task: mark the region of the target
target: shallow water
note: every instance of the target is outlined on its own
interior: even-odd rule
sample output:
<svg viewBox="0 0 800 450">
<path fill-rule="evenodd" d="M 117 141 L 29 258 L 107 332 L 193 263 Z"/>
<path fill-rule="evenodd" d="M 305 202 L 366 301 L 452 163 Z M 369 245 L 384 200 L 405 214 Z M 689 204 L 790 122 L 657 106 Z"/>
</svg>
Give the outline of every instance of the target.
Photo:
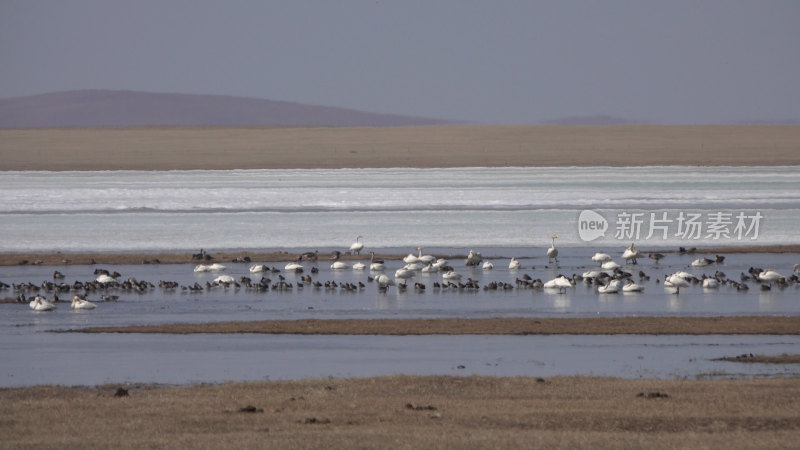
<svg viewBox="0 0 800 450">
<path fill-rule="evenodd" d="M 154 383 L 175 384 L 336 377 L 359 377 L 400 374 L 417 375 L 464 375 L 521 376 L 590 375 L 628 378 L 703 379 L 800 375 L 800 365 L 764 364 L 719 362 L 711 359 L 748 353 L 775 354 L 795 352 L 800 342 L 798 336 L 401 336 L 194 335 L 100 335 L 36 333 L 25 336 L 6 336 L 0 343 L 0 355 L 4 361 L 14 361 L 0 369 L 0 385 L 5 387 L 43 384 L 92 385 L 111 383 Z"/>
<path fill-rule="evenodd" d="M 426 284 L 424 293 L 410 288 L 404 294 L 393 288 L 383 294 L 367 279 L 369 272 L 329 270 L 329 261 L 319 261 L 315 281 L 364 282 L 365 288 L 358 292 L 308 287 L 262 293 L 218 288 L 193 294 L 156 288 L 145 294 L 111 291 L 120 300 L 100 303 L 95 311 L 75 312 L 62 302 L 55 312 L 37 313 L 23 304 L 0 304 L 0 360 L 14 362 L 1 369 L 2 385 L 11 386 L 46 383 L 89 384 L 112 382 L 184 383 L 331 376 L 364 376 L 390 374 L 603 375 L 623 377 L 681 377 L 798 375 L 798 366 L 712 362 L 708 359 L 747 353 L 773 354 L 796 351 L 799 340 L 792 336 L 382 336 L 140 335 L 94 335 L 51 333 L 47 331 L 95 326 L 309 318 L 564 317 L 771 315 L 800 315 L 800 286 L 762 291 L 754 281 L 746 293 L 727 287 L 710 290 L 695 285 L 675 294 L 655 282 L 667 274 L 683 269 L 700 276 L 720 270 L 735 279 L 751 266 L 772 267 L 788 276 L 798 254 L 728 254 L 724 264 L 695 269 L 687 266 L 700 255 L 669 254 L 658 264 L 648 258 L 625 268 L 636 275 L 640 269 L 650 275 L 650 281 L 644 281 L 644 294 L 597 294 L 593 287 L 580 284 L 563 294 L 543 290 L 519 289 L 471 292 L 457 289 L 432 289 L 433 281 L 442 282 L 441 274 L 419 275 L 409 281 Z M 557 266 L 548 264 L 542 248 L 489 248 L 480 250 L 495 264 L 495 269 L 466 268 L 462 259 L 451 260 L 456 271 L 485 285 L 492 281 L 512 283 L 524 274 L 547 280 L 561 274 L 581 273 L 597 265 L 589 260 L 596 248 L 563 248 Z M 213 280 L 219 273 L 194 274 L 192 264 L 102 266 L 123 275 L 149 281 L 172 280 L 184 285 Z M 65 274 L 65 282 L 94 280 L 94 266 L 0 266 L 0 281 L 11 283 L 50 281 L 55 268 Z M 246 264 L 226 263 L 225 275 L 252 276 Z M 524 264 L 520 271 L 506 268 L 512 255 Z M 458 249 L 432 248 L 430 253 L 446 255 L 458 254 Z M 387 260 L 389 275 L 404 263 Z M 299 275 L 281 272 L 288 281 L 299 282 Z M 101 293 L 91 293 L 88 299 L 98 301 Z M 393 249 L 394 254 L 406 254 L 402 249 Z M 278 274 L 266 274 L 276 282 Z"/>
</svg>

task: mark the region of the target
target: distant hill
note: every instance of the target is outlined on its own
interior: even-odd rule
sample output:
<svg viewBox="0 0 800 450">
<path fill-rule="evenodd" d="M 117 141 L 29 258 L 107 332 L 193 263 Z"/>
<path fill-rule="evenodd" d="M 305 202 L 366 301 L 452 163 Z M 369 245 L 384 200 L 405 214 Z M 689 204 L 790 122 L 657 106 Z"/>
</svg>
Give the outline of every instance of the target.
<svg viewBox="0 0 800 450">
<path fill-rule="evenodd" d="M 400 126 L 433 125 L 454 123 L 441 120 L 399 115 L 372 113 L 349 109 L 231 96 L 154 93 L 132 91 L 92 90 L 79 90 L 5 99 L 0 99 L 0 128 L 63 127 L 190 126 L 330 126 L 334 127 L 357 126 Z"/>
<path fill-rule="evenodd" d="M 640 122 L 621 118 L 614 117 L 607 115 L 596 115 L 592 116 L 585 116 L 567 117 L 545 121 L 544 124 L 555 125 L 620 125 L 639 124 Z"/>
</svg>

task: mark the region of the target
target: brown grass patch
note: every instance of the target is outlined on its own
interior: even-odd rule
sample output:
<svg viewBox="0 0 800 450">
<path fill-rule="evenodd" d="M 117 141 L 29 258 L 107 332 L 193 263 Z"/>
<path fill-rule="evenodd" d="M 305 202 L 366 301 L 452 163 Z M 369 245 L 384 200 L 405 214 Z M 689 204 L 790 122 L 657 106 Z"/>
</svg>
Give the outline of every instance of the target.
<svg viewBox="0 0 800 450">
<path fill-rule="evenodd" d="M 669 334 L 693 335 L 712 334 L 764 334 L 795 335 L 800 334 L 800 316 L 733 316 L 711 317 L 675 317 L 568 318 L 501 318 L 467 319 L 448 318 L 436 319 L 326 319 L 280 320 L 241 322 L 219 322 L 192 324 L 174 324 L 86 328 L 69 331 L 89 333 L 166 333 L 173 334 L 218 333 L 293 334 L 314 335 L 464 335 L 525 335 L 578 334 L 583 335 L 638 334 L 658 335 Z"/>
<path fill-rule="evenodd" d="M 800 379 L 699 381 L 629 380 L 578 377 L 510 378 L 429 376 L 424 377 L 395 376 L 363 379 L 338 379 L 245 383 L 175 387 L 127 386 L 129 396 L 115 397 L 118 385 L 93 389 L 50 386 L 0 390 L 0 436 L 4 447 L 106 448 L 133 447 L 398 448 L 529 448 L 533 447 L 630 448 L 795 448 L 800 436 Z"/>
</svg>

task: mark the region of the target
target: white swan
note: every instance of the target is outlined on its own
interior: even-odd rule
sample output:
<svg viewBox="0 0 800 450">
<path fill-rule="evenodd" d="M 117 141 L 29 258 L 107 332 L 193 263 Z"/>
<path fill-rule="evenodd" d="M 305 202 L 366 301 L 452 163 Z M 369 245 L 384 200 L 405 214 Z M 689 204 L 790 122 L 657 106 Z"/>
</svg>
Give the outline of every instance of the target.
<svg viewBox="0 0 800 450">
<path fill-rule="evenodd" d="M 521 263 L 514 257 L 512 257 L 508 267 L 509 267 L 510 270 L 516 270 L 521 268 Z"/>
<path fill-rule="evenodd" d="M 71 308 L 74 309 L 91 310 L 96 308 L 95 304 L 89 301 L 82 299 L 76 295 L 72 298 Z"/>
<path fill-rule="evenodd" d="M 29 307 L 35 311 L 52 311 L 56 309 L 56 305 L 53 303 L 48 301 L 43 297 L 37 295 L 29 304 Z"/>
<path fill-rule="evenodd" d="M 422 247 L 418 247 L 418 261 L 427 264 L 435 262 L 437 258 L 435 256 L 431 255 L 423 255 L 422 252 Z"/>
<path fill-rule="evenodd" d="M 548 257 L 548 262 L 550 262 L 550 260 L 554 260 L 557 262 L 558 251 L 555 246 L 555 240 L 557 237 L 557 235 L 553 233 L 552 238 L 552 244 L 550 248 L 549 247 L 546 253 Z"/>
<path fill-rule="evenodd" d="M 393 280 L 388 276 L 384 274 L 379 274 L 381 275 L 376 276 L 374 280 L 380 287 L 384 288 L 390 286 L 394 286 L 395 284 L 394 280 Z"/>
<path fill-rule="evenodd" d="M 583 273 L 582 276 L 584 278 L 591 278 L 593 279 L 598 277 L 601 273 L 605 273 L 605 272 L 598 270 L 591 270 Z"/>
<path fill-rule="evenodd" d="M 419 262 L 417 263 L 412 263 L 406 264 L 403 268 L 410 270 L 416 271 L 420 271 L 427 265 Z"/>
<path fill-rule="evenodd" d="M 330 268 L 333 270 L 342 270 L 349 269 L 351 268 L 350 264 L 340 261 L 335 261 L 331 264 Z"/>
<path fill-rule="evenodd" d="M 370 252 L 370 271 L 381 271 L 385 270 L 385 266 L 383 262 L 384 261 L 375 261 L 374 256 L 374 252 Z"/>
<path fill-rule="evenodd" d="M 429 264 L 422 268 L 421 271 L 423 273 L 434 273 L 439 271 L 439 267 L 438 267 L 433 264 Z"/>
<path fill-rule="evenodd" d="M 419 262 L 419 260 L 418 256 L 413 254 L 414 253 L 409 253 L 405 258 L 404 256 L 403 260 L 406 264 L 410 264 Z"/>
<path fill-rule="evenodd" d="M 235 280 L 233 276 L 229 275 L 220 275 L 213 280 L 213 282 L 218 283 L 233 283 Z"/>
<path fill-rule="evenodd" d="M 610 282 L 608 284 L 604 285 L 599 285 L 597 291 L 600 293 L 618 293 L 619 291 L 619 287 L 616 283 Z"/>
<path fill-rule="evenodd" d="M 353 270 L 355 270 L 362 271 L 366 269 L 366 264 L 362 262 L 359 262 L 352 265 Z"/>
<path fill-rule="evenodd" d="M 432 267 L 438 270 L 439 269 L 445 265 L 447 265 L 449 261 L 447 259 L 443 258 L 438 258 L 433 264 L 432 262 Z"/>
<path fill-rule="evenodd" d="M 713 260 L 706 258 L 699 258 L 695 260 L 691 263 L 692 268 L 693 267 L 704 267 L 710 265 L 714 263 L 714 260 Z"/>
<path fill-rule="evenodd" d="M 482 262 L 482 257 L 480 253 L 472 250 L 470 250 L 468 255 L 465 261 L 465 265 L 470 266 L 476 266 Z"/>
<path fill-rule="evenodd" d="M 447 271 L 442 275 L 443 279 L 450 280 L 460 280 L 462 277 L 462 275 L 454 271 Z"/>
<path fill-rule="evenodd" d="M 711 277 L 703 279 L 703 285 L 702 283 L 703 288 L 710 289 L 715 289 L 720 287 L 720 283 L 718 279 Z"/>
<path fill-rule="evenodd" d="M 607 261 L 602 264 L 601 267 L 604 270 L 610 270 L 612 271 L 620 267 L 620 265 L 612 260 L 613 261 Z"/>
<path fill-rule="evenodd" d="M 108 283 L 113 282 L 116 280 L 114 278 L 106 274 L 101 274 L 96 278 L 96 282 L 101 283 Z"/>
<path fill-rule="evenodd" d="M 560 293 L 565 293 L 567 287 L 574 287 L 571 281 L 563 275 L 559 275 L 559 276 L 544 283 L 543 287 L 547 289 L 551 289 L 558 288 Z"/>
<path fill-rule="evenodd" d="M 665 279 L 664 286 L 667 287 L 674 287 L 676 290 L 675 294 L 679 294 L 679 289 L 682 287 L 689 287 L 689 282 L 684 278 L 680 272 L 670 275 L 665 275 Z"/>
<path fill-rule="evenodd" d="M 636 283 L 632 280 L 629 279 L 626 285 L 622 288 L 623 292 L 642 292 L 644 291 L 644 287 Z"/>
<path fill-rule="evenodd" d="M 593 262 L 603 263 L 611 260 L 613 258 L 609 255 L 610 254 L 597 252 L 596 254 L 591 258 Z"/>
<path fill-rule="evenodd" d="M 632 244 L 623 252 L 622 257 L 624 259 L 632 264 L 637 264 L 637 259 L 640 254 L 638 250 L 635 248 L 634 243 L 630 243 Z"/>
<path fill-rule="evenodd" d="M 362 235 L 358 235 L 355 242 L 350 245 L 349 250 L 350 252 L 358 255 L 360 252 L 364 247 L 363 243 L 360 242 L 360 239 L 364 237 Z"/>
<path fill-rule="evenodd" d="M 226 269 L 226 266 L 223 265 L 218 263 L 213 263 L 215 264 L 207 265 L 201 264 L 197 265 L 194 269 L 194 272 L 202 272 L 217 271 L 221 271 Z"/>
<path fill-rule="evenodd" d="M 269 271 L 269 269 L 266 265 L 262 264 L 255 264 L 250 266 L 249 271 L 252 273 L 264 272 Z"/>
<path fill-rule="evenodd" d="M 395 278 L 400 279 L 405 279 L 412 278 L 415 274 L 416 273 L 412 270 L 407 269 L 403 268 L 401 268 L 395 271 Z"/>
<path fill-rule="evenodd" d="M 494 266 L 492 265 L 494 264 L 489 261 L 485 261 L 482 266 L 482 269 L 487 270 L 492 270 Z"/>
<path fill-rule="evenodd" d="M 284 270 L 287 271 L 293 271 L 302 270 L 304 266 L 300 264 L 295 262 L 290 262 L 285 265 Z"/>
<path fill-rule="evenodd" d="M 781 279 L 785 278 L 783 275 L 772 269 L 768 269 L 763 271 L 758 274 L 758 278 L 760 281 L 764 281 L 768 282 L 770 287 L 772 283 Z"/>
</svg>

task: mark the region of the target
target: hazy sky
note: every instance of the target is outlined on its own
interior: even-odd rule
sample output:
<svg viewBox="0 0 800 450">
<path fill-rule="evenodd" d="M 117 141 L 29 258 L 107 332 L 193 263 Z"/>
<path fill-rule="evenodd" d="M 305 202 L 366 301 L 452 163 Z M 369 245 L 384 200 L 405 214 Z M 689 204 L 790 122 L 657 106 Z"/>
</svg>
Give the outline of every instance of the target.
<svg viewBox="0 0 800 450">
<path fill-rule="evenodd" d="M 469 1 L 459 0 L 181 1 L 159 0 L 0 0 L 0 98 L 78 89 L 115 89 L 243 96 L 382 112 L 490 123 L 536 123 L 555 118 L 601 114 L 636 120 L 666 123 L 722 123 L 741 120 L 800 119 L 800 1 L 699 0 L 677 1 Z"/>
</svg>

